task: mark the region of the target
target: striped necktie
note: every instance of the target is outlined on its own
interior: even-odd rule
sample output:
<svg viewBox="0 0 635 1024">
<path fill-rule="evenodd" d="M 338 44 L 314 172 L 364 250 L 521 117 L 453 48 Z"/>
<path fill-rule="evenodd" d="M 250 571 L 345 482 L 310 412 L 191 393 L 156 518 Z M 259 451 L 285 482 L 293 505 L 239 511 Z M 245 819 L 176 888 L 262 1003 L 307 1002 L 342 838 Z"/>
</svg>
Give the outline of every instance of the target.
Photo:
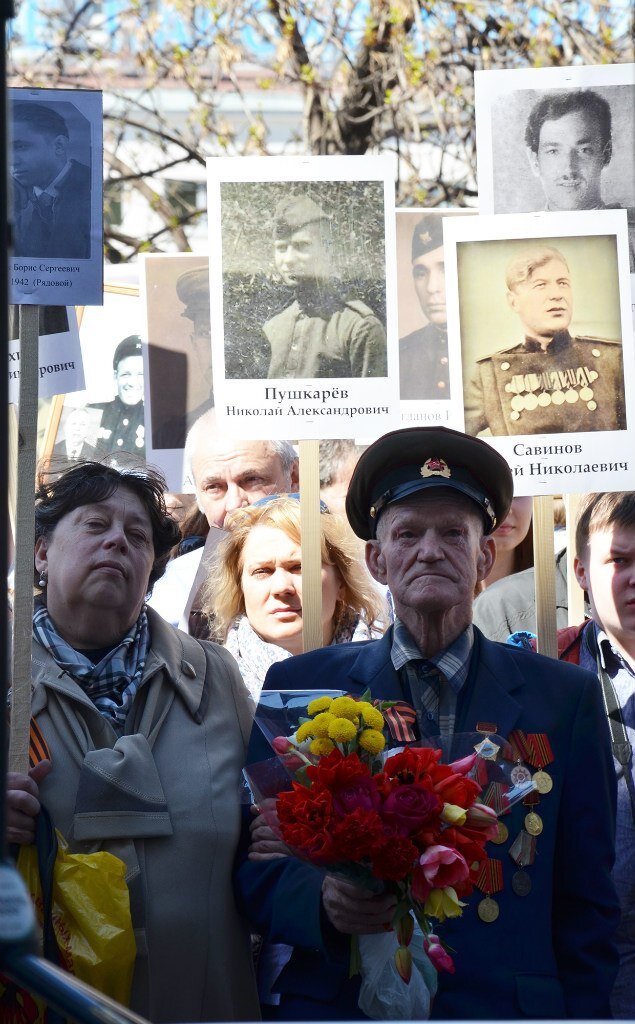
<svg viewBox="0 0 635 1024">
<path fill-rule="evenodd" d="M 417 672 L 420 683 L 419 691 L 421 699 L 422 715 L 426 723 L 426 731 L 437 733 L 439 725 L 439 704 L 441 675 L 439 669 L 431 662 L 423 660 L 417 664 Z"/>
</svg>

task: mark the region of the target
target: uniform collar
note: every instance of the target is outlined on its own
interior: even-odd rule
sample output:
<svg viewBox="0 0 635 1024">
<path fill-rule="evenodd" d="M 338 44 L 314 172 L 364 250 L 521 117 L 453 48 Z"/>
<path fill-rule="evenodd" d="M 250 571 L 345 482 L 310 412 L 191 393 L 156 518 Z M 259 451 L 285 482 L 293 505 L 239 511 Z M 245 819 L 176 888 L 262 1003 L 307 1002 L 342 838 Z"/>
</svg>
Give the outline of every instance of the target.
<svg viewBox="0 0 635 1024">
<path fill-rule="evenodd" d="M 549 354 L 554 354 L 562 351 L 570 346 L 572 339 L 568 330 L 564 330 L 555 333 L 546 350 Z M 526 352 L 535 352 L 542 351 L 542 347 L 539 342 L 532 338 L 525 338 L 523 347 Z"/>
</svg>

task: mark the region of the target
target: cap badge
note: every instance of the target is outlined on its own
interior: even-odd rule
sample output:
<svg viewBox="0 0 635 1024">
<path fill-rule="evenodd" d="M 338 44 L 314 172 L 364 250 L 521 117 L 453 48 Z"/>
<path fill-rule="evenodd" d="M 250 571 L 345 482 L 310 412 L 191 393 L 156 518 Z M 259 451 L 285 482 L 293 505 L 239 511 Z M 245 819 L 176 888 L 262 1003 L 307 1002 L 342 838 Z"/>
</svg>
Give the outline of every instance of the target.
<svg viewBox="0 0 635 1024">
<path fill-rule="evenodd" d="M 437 457 L 432 457 L 424 463 L 420 470 L 420 474 L 423 478 L 434 476 L 442 476 L 446 478 L 451 478 L 451 470 L 445 461 Z"/>
<path fill-rule="evenodd" d="M 429 231 L 423 231 L 419 233 L 419 240 L 421 244 L 425 245 L 430 243 L 432 237 Z"/>
</svg>

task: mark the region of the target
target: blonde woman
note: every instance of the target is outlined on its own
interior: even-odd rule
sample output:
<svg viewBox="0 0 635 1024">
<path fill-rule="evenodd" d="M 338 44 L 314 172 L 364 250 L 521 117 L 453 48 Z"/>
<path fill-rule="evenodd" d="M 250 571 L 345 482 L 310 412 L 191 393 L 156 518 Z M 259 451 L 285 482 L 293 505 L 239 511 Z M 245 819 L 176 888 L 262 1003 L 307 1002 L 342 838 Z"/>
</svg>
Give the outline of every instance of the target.
<svg viewBox="0 0 635 1024">
<path fill-rule="evenodd" d="M 203 608 L 213 625 L 214 635 L 235 657 L 251 695 L 257 702 L 268 667 L 276 662 L 302 652 L 302 576 L 300 506 L 297 497 L 286 495 L 266 498 L 232 514 L 228 536 L 219 547 L 217 561 L 205 588 Z M 384 600 L 359 557 L 357 544 L 343 520 L 325 511 L 320 515 L 322 570 L 322 621 L 324 645 L 371 639 L 382 634 L 387 618 Z"/>
</svg>

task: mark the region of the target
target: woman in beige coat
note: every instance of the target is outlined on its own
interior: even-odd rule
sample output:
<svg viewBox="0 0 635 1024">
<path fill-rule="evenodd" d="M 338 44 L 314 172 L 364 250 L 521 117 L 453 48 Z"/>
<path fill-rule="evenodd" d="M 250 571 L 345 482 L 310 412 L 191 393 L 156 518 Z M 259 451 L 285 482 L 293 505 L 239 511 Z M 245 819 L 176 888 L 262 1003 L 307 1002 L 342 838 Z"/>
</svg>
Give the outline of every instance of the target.
<svg viewBox="0 0 635 1024">
<path fill-rule="evenodd" d="M 8 842 L 32 843 L 40 799 L 74 852 L 106 849 L 125 861 L 137 950 L 130 1008 L 155 1022 L 253 1020 L 259 1016 L 247 932 L 234 906 L 230 876 L 240 825 L 239 781 L 251 720 L 244 686 L 231 656 L 211 643 L 201 643 L 173 629 L 145 605 L 145 597 L 162 572 L 177 530 L 165 511 L 162 479 L 149 471 L 123 472 L 97 463 L 85 463 L 39 489 L 36 499 L 35 569 L 41 597 L 35 602 L 32 711 L 51 754 L 28 775 L 8 776 Z"/>
</svg>

